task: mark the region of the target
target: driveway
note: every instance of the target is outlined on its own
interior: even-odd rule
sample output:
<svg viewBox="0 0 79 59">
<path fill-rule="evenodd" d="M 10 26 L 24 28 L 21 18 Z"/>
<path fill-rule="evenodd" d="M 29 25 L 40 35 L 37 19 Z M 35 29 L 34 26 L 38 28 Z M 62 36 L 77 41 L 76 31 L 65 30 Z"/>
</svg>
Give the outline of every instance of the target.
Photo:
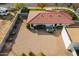
<svg viewBox="0 0 79 59">
<path fill-rule="evenodd" d="M 62 56 L 69 55 L 67 56 L 72 55 L 71 52 L 67 51 L 65 48 L 63 41 L 61 37 L 61 35 L 58 31 L 53 34 L 48 33 L 44 31 L 39 31 L 33 30 L 31 31 L 26 28 L 26 24 L 24 22 L 21 26 L 21 27 L 18 34 L 14 45 L 13 46 L 12 51 L 8 54 L 11 55 L 22 55 L 22 53 L 26 53 L 24 54 L 29 55 L 29 52 L 32 52 L 36 55 L 42 55 L 40 54 L 41 52 L 44 53 L 45 55 L 52 56 Z"/>
</svg>

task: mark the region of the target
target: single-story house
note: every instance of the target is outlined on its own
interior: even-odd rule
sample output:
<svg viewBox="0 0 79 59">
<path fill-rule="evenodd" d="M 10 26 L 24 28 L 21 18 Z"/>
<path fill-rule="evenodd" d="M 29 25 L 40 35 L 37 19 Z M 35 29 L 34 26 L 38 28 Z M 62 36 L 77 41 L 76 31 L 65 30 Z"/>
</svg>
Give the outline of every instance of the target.
<svg viewBox="0 0 79 59">
<path fill-rule="evenodd" d="M 45 11 L 30 11 L 28 17 L 26 21 L 27 24 L 30 24 L 31 27 L 34 26 L 41 24 L 45 25 L 46 27 L 49 27 L 50 26 L 50 27 L 54 27 L 58 25 L 61 25 L 61 24 L 65 26 L 66 24 L 69 25 L 69 24 L 72 24 L 74 22 L 72 21 L 72 17 L 69 14 L 62 10 L 45 10 Z M 33 25 L 31 26 L 31 25 Z"/>
</svg>

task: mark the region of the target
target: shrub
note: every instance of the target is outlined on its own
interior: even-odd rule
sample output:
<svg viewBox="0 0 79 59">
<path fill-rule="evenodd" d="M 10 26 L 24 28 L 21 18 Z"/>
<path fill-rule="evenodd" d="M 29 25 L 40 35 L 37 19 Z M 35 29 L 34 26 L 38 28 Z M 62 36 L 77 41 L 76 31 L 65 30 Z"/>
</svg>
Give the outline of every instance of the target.
<svg viewBox="0 0 79 59">
<path fill-rule="evenodd" d="M 39 24 L 41 25 L 36 25 L 36 28 L 39 29 L 45 29 L 47 27 L 45 25 Z"/>
<path fill-rule="evenodd" d="M 27 24 L 26 26 L 29 30 L 30 28 L 30 24 Z"/>
<path fill-rule="evenodd" d="M 22 8 L 21 13 L 25 13 L 25 12 L 29 13 L 29 9 L 25 7 L 23 7 L 23 10 Z"/>
<path fill-rule="evenodd" d="M 47 31 L 50 33 L 53 33 L 55 31 L 51 29 Z"/>
<path fill-rule="evenodd" d="M 47 32 L 52 33 L 56 30 L 54 29 L 48 29 Z"/>
<path fill-rule="evenodd" d="M 25 6 L 23 3 L 16 3 L 15 5 L 16 9 L 20 9 Z"/>
<path fill-rule="evenodd" d="M 73 20 L 78 20 L 79 19 L 74 12 L 73 12 L 69 10 L 64 10 L 69 14 L 70 14 Z"/>
<path fill-rule="evenodd" d="M 14 40 L 13 39 L 11 36 L 9 39 L 10 42 Z"/>
</svg>

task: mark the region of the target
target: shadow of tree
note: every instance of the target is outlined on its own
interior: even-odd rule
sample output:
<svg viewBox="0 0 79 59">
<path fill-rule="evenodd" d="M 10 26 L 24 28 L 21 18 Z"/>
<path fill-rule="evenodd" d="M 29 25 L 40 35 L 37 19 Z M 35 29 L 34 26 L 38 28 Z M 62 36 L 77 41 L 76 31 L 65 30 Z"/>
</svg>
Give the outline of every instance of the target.
<svg viewBox="0 0 79 59">
<path fill-rule="evenodd" d="M 43 52 L 39 53 L 42 55 L 40 56 L 46 56 Z"/>
<path fill-rule="evenodd" d="M 36 56 L 33 52 L 29 52 L 29 56 Z"/>
</svg>

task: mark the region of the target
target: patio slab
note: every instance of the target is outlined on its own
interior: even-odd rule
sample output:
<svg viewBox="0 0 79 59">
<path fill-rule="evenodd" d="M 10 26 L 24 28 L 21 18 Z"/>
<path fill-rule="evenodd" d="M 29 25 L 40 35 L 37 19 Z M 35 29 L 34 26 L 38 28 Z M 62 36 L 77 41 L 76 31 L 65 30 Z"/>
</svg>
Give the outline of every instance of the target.
<svg viewBox="0 0 79 59">
<path fill-rule="evenodd" d="M 33 52 L 35 55 L 39 56 L 41 52 L 45 54 L 45 55 L 52 56 L 68 56 L 72 55 L 71 52 L 70 52 L 66 50 L 62 39 L 61 34 L 59 36 L 59 32 L 57 32 L 53 34 L 48 33 L 44 31 L 36 31 L 32 30 L 34 31 L 30 31 L 26 28 L 26 24 L 22 23 L 24 24 L 22 24 L 16 39 L 15 43 L 12 48 L 12 51 L 8 54 L 11 55 L 18 55 L 18 56 L 23 54 L 21 53 L 26 53 L 24 54 L 29 55 L 29 52 Z"/>
</svg>

